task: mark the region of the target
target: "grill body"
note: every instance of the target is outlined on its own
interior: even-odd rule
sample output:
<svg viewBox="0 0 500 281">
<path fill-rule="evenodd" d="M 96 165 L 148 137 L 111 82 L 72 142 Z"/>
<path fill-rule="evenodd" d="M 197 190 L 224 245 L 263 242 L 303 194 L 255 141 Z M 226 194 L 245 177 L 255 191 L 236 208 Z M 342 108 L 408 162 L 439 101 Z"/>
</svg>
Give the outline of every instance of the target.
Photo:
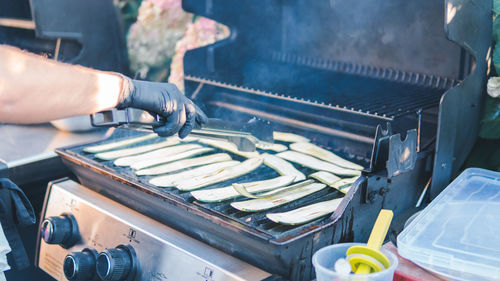
<svg viewBox="0 0 500 281">
<path fill-rule="evenodd" d="M 126 169 L 118 169 L 112 165 L 112 161 L 99 161 L 82 152 L 84 145 L 57 150 L 64 162 L 78 178 L 81 184 L 98 192 L 137 211 L 221 250 L 272 273 L 291 280 L 310 280 L 314 275 L 311 260 L 312 254 L 319 248 L 334 243 L 366 240 L 379 210 L 385 208 L 393 209 L 397 215 L 414 203 L 430 174 L 428 164 L 431 159 L 432 153 L 421 153 L 412 170 L 389 179 L 384 173 L 372 173 L 359 179 L 344 198 L 341 204 L 332 216 L 320 219 L 304 225 L 296 226 L 281 226 L 265 219 L 265 212 L 248 214 L 234 211 L 228 203 L 204 204 L 193 200 L 188 193 L 180 193 L 173 188 L 161 189 L 148 184 L 148 177 L 138 178 Z M 341 196 L 339 192 L 328 189 L 274 210 L 278 212 Z M 264 168 L 247 175 L 247 179 L 267 178 L 274 172 Z M 111 137 L 118 139 L 128 138 L 131 134 L 136 136 L 138 132 L 118 131 Z M 238 178 L 233 182 L 244 181 L 246 178 Z M 228 185 L 228 181 L 217 186 Z M 307 173 L 311 171 L 302 170 Z"/>
</svg>

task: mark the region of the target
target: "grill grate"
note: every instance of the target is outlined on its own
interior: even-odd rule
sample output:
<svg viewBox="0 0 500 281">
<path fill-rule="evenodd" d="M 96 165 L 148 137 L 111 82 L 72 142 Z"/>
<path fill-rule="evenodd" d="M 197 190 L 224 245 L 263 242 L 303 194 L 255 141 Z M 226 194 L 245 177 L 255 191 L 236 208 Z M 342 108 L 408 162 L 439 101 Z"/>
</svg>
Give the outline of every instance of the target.
<svg viewBox="0 0 500 281">
<path fill-rule="evenodd" d="M 368 65 L 364 65 L 351 62 L 337 61 L 320 58 L 306 57 L 288 53 L 273 51 L 271 55 L 271 60 L 273 61 L 291 64 L 300 65 L 321 69 L 331 70 L 332 71 L 352 74 L 399 82 L 427 87 L 446 89 L 450 88 L 456 85 L 459 81 L 450 77 L 444 77 L 413 72 L 407 72 L 390 68 L 385 68 Z"/>
<path fill-rule="evenodd" d="M 269 220 L 265 216 L 267 212 L 283 212 L 310 204 L 330 199 L 342 197 L 342 193 L 333 189 L 325 189 L 296 201 L 268 211 L 253 213 L 249 213 L 240 211 L 231 207 L 229 203 L 246 199 L 240 198 L 217 203 L 204 203 L 196 201 L 188 192 L 182 192 L 174 188 L 159 188 L 148 183 L 152 176 L 143 176 L 139 177 L 134 174 L 132 169 L 125 167 L 117 167 L 113 165 L 113 161 L 104 161 L 96 158 L 94 154 L 90 154 L 83 152 L 83 148 L 88 145 L 82 145 L 80 146 L 72 147 L 71 151 L 82 157 L 117 173 L 125 177 L 155 190 L 165 196 L 173 196 L 207 209 L 220 215 L 229 220 L 233 220 L 262 232 L 277 239 L 286 236 L 288 231 L 296 230 L 297 228 L 306 227 L 310 224 L 316 223 L 320 220 L 328 219 L 326 217 L 304 225 L 294 226 L 286 226 L 275 223 Z M 267 179 L 274 177 L 279 176 L 277 172 L 267 166 L 263 165 L 256 170 L 248 174 L 238 178 L 213 185 L 205 188 L 216 188 L 230 185 L 235 182 L 244 182 Z M 139 136 L 142 133 L 126 130 L 118 130 L 107 141 Z M 129 146 L 131 147 L 159 142 L 164 138 L 156 138 L 142 143 Z M 315 172 L 310 169 L 293 165 L 306 175 Z M 235 160 L 243 161 L 246 158 L 229 153 Z M 223 152 L 228 153 L 225 151 L 217 150 L 213 153 Z"/>
<path fill-rule="evenodd" d="M 428 80 L 437 82 L 411 84 L 407 83 L 400 83 L 385 79 L 370 77 L 360 77 L 350 74 L 329 72 L 332 81 L 343 81 L 339 83 L 332 82 L 329 89 L 322 89 L 317 92 L 313 88 L 308 89 L 309 85 L 297 85 L 293 91 L 307 93 L 307 96 L 314 96 L 315 100 L 308 99 L 290 93 L 286 94 L 252 88 L 251 84 L 240 86 L 193 76 L 186 76 L 186 80 L 199 83 L 199 89 L 205 85 L 215 86 L 221 88 L 231 90 L 237 96 L 250 95 L 250 99 L 259 100 L 258 96 L 273 100 L 290 102 L 299 106 L 303 105 L 344 112 L 390 121 L 400 116 L 414 113 L 421 109 L 426 109 L 438 105 L 442 94 L 446 91 L 446 87 L 434 87 L 436 83 L 442 85 L 439 81 L 450 80 L 437 78 L 428 78 Z M 280 69 L 280 66 L 276 66 L 276 73 L 285 73 L 284 69 Z M 417 74 L 409 74 L 408 77 L 424 77 Z M 259 68 L 260 64 L 256 62 L 253 68 Z M 398 80 L 398 74 L 392 74 Z M 452 81 L 445 84 L 456 83 Z M 403 73 L 403 78 L 407 76 Z M 196 97 L 196 93 L 192 96 Z"/>
</svg>

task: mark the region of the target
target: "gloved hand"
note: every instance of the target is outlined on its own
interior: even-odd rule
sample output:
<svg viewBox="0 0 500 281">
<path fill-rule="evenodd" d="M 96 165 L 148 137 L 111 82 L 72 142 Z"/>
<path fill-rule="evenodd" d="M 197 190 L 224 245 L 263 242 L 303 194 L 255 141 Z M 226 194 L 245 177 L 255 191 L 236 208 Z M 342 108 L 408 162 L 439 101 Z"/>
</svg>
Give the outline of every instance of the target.
<svg viewBox="0 0 500 281">
<path fill-rule="evenodd" d="M 189 99 L 182 94 L 174 84 L 133 80 L 127 77 L 123 76 L 123 83 L 117 107 L 119 109 L 130 107 L 141 109 L 157 114 L 164 118 L 166 122 L 164 126 L 154 127 L 154 132 L 161 136 L 170 136 L 178 133 L 180 138 L 186 137 L 191 131 L 196 123 L 200 127 L 207 122 L 208 119 L 204 112 Z"/>
</svg>

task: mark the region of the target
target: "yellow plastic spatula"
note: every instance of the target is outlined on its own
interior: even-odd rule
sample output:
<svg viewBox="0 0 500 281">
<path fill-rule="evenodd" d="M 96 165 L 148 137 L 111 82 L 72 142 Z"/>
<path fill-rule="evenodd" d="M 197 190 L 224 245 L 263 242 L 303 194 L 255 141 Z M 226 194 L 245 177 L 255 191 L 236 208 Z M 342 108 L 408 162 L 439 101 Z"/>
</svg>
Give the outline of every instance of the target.
<svg viewBox="0 0 500 281">
<path fill-rule="evenodd" d="M 387 257 L 379 250 L 387 234 L 394 213 L 390 210 L 382 209 L 380 212 L 373 228 L 366 246 L 354 246 L 349 248 L 346 253 L 347 259 L 351 265 L 352 269 L 355 274 L 366 274 L 381 271 L 390 267 L 390 263 Z"/>
</svg>

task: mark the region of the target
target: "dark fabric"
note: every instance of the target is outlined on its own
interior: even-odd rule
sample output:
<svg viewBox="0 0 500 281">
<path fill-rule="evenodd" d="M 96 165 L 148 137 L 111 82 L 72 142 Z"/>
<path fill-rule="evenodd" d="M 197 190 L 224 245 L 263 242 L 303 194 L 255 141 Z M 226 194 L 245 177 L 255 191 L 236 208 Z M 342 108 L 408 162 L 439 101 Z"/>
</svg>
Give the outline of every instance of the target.
<svg viewBox="0 0 500 281">
<path fill-rule="evenodd" d="M 24 226 L 33 225 L 36 221 L 36 217 L 33 208 L 31 204 L 22 190 L 10 180 L 5 178 L 0 178 L 0 222 L 6 237 L 12 250 L 7 256 L 9 264 L 13 269 L 23 269 L 29 267 L 30 263 L 17 228 L 17 225 Z"/>
</svg>

